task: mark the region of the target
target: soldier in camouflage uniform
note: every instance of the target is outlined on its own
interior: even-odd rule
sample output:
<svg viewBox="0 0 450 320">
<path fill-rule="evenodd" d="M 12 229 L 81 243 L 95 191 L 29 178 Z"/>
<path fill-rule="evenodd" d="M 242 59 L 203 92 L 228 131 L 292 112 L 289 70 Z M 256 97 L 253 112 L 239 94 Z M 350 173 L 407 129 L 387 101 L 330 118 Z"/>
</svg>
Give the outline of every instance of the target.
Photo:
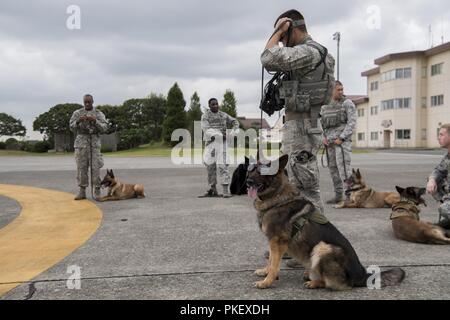
<svg viewBox="0 0 450 320">
<path fill-rule="evenodd" d="M 344 195 L 344 186 L 343 182 L 350 177 L 352 173 L 351 166 L 351 161 L 352 143 L 351 138 L 357 122 L 356 108 L 353 102 L 349 99 L 345 99 L 343 84 L 337 80 L 336 83 L 331 103 L 322 107 L 321 112 L 321 122 L 324 133 L 324 138 L 323 142 L 326 148 L 328 164 L 334 187 L 335 193 L 335 198 L 326 202 L 329 204 L 336 204 L 345 200 Z"/>
<path fill-rule="evenodd" d="M 204 161 L 207 168 L 209 189 L 203 197 L 217 197 L 218 194 L 216 186 L 217 182 L 217 169 L 218 167 L 223 189 L 223 198 L 231 198 L 229 187 L 231 180 L 228 166 L 229 163 L 227 153 L 227 128 L 232 126 L 231 136 L 237 135 L 239 130 L 239 122 L 226 113 L 219 111 L 218 99 L 213 98 L 209 100 L 209 109 L 202 115 L 201 122 L 201 127 L 203 131 L 206 142 Z"/>
<path fill-rule="evenodd" d="M 439 143 L 443 149 L 447 149 L 447 153 L 442 160 L 429 177 L 427 187 L 427 192 L 432 195 L 437 200 L 441 203 L 439 210 L 439 222 L 436 224 L 446 229 L 450 229 L 450 191 L 449 187 L 450 183 L 449 175 L 450 165 L 450 124 L 446 124 L 441 127 L 439 134 Z"/>
<path fill-rule="evenodd" d="M 79 188 L 79 192 L 75 199 L 76 200 L 86 199 L 86 188 L 89 184 L 88 172 L 92 160 L 92 177 L 91 183 L 95 188 L 95 198 L 100 197 L 100 170 L 103 166 L 103 160 L 101 152 L 101 146 L 100 135 L 108 130 L 108 124 L 104 115 L 102 112 L 93 107 L 93 98 L 90 94 L 83 97 L 85 107 L 75 111 L 70 120 L 70 128 L 76 135 L 74 146 L 75 150 L 75 155 L 77 166 L 77 179 Z M 92 159 L 91 158 L 91 145 L 92 147 Z"/>
<path fill-rule="evenodd" d="M 322 144 L 322 130 L 320 126 L 319 115 L 321 106 L 329 103 L 334 85 L 334 67 L 335 61 L 326 48 L 314 41 L 308 33 L 303 16 L 297 10 L 289 10 L 281 15 L 276 21 L 274 34 L 269 40 L 264 51 L 261 56 L 261 61 L 266 70 L 284 73 L 290 77 L 283 81 L 280 91 L 280 97 L 285 100 L 285 108 L 286 122 L 282 131 L 282 153 L 290 155 L 289 163 L 287 167 L 289 178 L 318 209 L 323 213 L 323 204 L 320 197 L 319 178 L 317 159 L 317 154 Z M 283 42 L 284 46 L 280 47 L 278 42 Z"/>
</svg>

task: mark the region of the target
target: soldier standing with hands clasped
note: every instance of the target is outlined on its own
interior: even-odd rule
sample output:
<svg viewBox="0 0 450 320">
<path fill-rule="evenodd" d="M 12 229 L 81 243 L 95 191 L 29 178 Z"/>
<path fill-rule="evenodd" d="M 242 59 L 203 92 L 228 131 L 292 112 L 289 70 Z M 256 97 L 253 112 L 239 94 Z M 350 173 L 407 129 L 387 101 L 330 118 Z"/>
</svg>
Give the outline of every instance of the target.
<svg viewBox="0 0 450 320">
<path fill-rule="evenodd" d="M 100 175 L 100 170 L 103 166 L 103 161 L 101 151 L 101 146 L 100 135 L 108 130 L 108 124 L 104 115 L 102 112 L 93 107 L 93 96 L 88 94 L 83 97 L 84 108 L 79 109 L 74 112 L 70 120 L 70 128 L 76 135 L 74 147 L 77 166 L 77 179 L 79 187 L 79 192 L 74 200 L 81 200 L 86 199 L 86 188 L 89 184 L 89 180 L 88 176 L 89 170 L 91 166 L 91 186 L 95 187 L 94 198 L 100 197 L 100 184 L 101 180 Z"/>
<path fill-rule="evenodd" d="M 324 132 L 324 138 L 323 142 L 325 146 L 327 155 L 328 165 L 333 182 L 335 193 L 335 198 L 327 201 L 327 204 L 336 204 L 345 200 L 344 193 L 344 181 L 352 175 L 351 163 L 352 143 L 351 138 L 357 122 L 356 108 L 353 102 L 349 99 L 345 99 L 343 84 L 337 80 L 333 93 L 333 98 L 330 104 L 322 106 L 321 111 L 321 121 Z"/>
</svg>

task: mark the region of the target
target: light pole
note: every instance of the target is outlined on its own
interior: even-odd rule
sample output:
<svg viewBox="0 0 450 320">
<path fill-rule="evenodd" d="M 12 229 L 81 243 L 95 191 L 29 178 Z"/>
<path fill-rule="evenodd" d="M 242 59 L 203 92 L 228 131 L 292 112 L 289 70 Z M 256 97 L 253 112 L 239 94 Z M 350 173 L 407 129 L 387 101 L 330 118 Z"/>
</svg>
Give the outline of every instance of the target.
<svg viewBox="0 0 450 320">
<path fill-rule="evenodd" d="M 337 40 L 337 80 L 341 79 L 340 78 L 340 46 L 341 34 L 340 32 L 336 32 L 333 36 L 333 40 Z"/>
</svg>

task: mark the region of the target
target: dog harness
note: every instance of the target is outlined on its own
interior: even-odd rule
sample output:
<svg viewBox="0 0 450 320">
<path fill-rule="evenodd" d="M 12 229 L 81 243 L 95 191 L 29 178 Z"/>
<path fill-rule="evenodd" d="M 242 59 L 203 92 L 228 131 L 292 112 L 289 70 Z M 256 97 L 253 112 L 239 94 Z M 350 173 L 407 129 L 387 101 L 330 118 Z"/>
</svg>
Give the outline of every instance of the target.
<svg viewBox="0 0 450 320">
<path fill-rule="evenodd" d="M 295 237 L 297 234 L 301 232 L 304 226 L 307 222 L 312 222 L 323 225 L 329 223 L 329 220 L 322 214 L 317 210 L 315 210 L 315 211 L 311 213 L 307 213 L 297 218 L 292 224 L 291 239 Z"/>
<path fill-rule="evenodd" d="M 402 217 L 409 217 L 413 218 L 418 221 L 420 221 L 419 212 L 420 214 L 420 209 L 415 202 L 412 201 L 408 199 L 401 199 L 401 201 L 396 204 L 392 206 L 392 212 L 390 218 L 392 220 Z"/>
</svg>

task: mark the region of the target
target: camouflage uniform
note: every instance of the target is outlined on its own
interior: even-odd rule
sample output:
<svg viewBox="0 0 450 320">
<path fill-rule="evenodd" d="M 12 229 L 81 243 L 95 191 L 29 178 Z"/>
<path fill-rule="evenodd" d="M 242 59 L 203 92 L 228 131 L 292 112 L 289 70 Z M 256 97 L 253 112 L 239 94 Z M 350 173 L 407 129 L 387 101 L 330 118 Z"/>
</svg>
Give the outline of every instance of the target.
<svg viewBox="0 0 450 320">
<path fill-rule="evenodd" d="M 440 163 L 435 169 L 430 176 L 429 179 L 433 179 L 437 182 L 438 186 L 438 190 L 434 197 L 434 198 L 442 203 L 439 208 L 440 217 L 446 220 L 450 220 L 450 190 L 449 188 L 450 184 L 450 180 L 448 175 L 450 168 L 450 154 L 446 154 Z"/>
<path fill-rule="evenodd" d="M 212 186 L 217 184 L 217 167 L 218 167 L 222 185 L 230 185 L 231 180 L 228 168 L 229 164 L 227 152 L 226 135 L 226 131 L 229 126 L 232 126 L 233 131 L 236 132 L 239 128 L 239 122 L 224 112 L 219 111 L 216 113 L 208 110 L 202 115 L 201 122 L 201 127 L 204 133 L 204 138 L 207 142 L 205 148 L 204 161 L 207 168 L 208 176 L 208 184 Z"/>
<path fill-rule="evenodd" d="M 100 175 L 100 170 L 103 166 L 103 159 L 100 151 L 101 147 L 100 134 L 105 132 L 108 128 L 108 124 L 103 113 L 95 108 L 92 110 L 88 111 L 84 108 L 74 111 L 70 121 L 70 128 L 76 135 L 74 146 L 75 150 L 75 155 L 77 166 L 77 179 L 79 187 L 86 188 L 89 184 L 88 174 L 90 165 L 90 144 L 92 141 L 92 173 L 93 181 L 91 181 L 92 185 L 96 187 L 96 189 L 100 188 L 100 184 L 101 180 Z M 95 116 L 97 120 L 94 123 L 86 121 L 79 122 L 79 118 L 82 116 Z"/>
<path fill-rule="evenodd" d="M 357 119 L 356 112 L 356 108 L 353 102 L 349 99 L 345 100 L 343 99 L 339 101 L 333 101 L 328 105 L 323 106 L 321 110 L 321 122 L 324 133 L 324 137 L 330 142 L 327 148 L 328 158 L 328 164 L 334 187 L 336 199 L 342 199 L 344 194 L 343 182 L 352 175 L 351 164 L 352 143 L 351 138 L 356 126 Z M 339 138 L 344 141 L 341 147 L 332 143 Z"/>
<path fill-rule="evenodd" d="M 282 153 L 290 155 L 290 160 L 287 168 L 290 181 L 295 184 L 314 205 L 323 212 L 323 204 L 320 197 L 319 176 L 317 161 L 317 154 L 322 144 L 322 130 L 318 119 L 321 106 L 329 102 L 334 85 L 334 68 L 335 60 L 324 47 L 313 41 L 311 37 L 307 36 L 302 43 L 294 47 L 281 47 L 277 46 L 265 50 L 261 56 L 261 61 L 266 70 L 287 73 L 290 77 L 289 81 L 283 81 L 279 96 L 285 100 L 285 108 L 286 122 L 282 130 Z"/>
</svg>

